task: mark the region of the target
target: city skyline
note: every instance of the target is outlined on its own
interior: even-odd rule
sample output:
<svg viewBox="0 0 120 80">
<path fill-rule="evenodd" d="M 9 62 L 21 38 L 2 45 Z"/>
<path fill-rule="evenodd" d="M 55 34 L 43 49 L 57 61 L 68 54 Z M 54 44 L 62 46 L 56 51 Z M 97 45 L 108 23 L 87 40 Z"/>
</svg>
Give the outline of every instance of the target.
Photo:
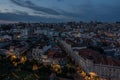
<svg viewBox="0 0 120 80">
<path fill-rule="evenodd" d="M 119 6 L 120 1 L 118 0 L 110 0 L 112 1 L 106 0 L 75 0 L 77 1 L 73 0 L 51 0 L 53 1 L 45 0 L 10 0 L 3 0 L 5 1 L 0 1 L 0 22 L 18 22 L 20 21 L 25 22 L 41 22 L 39 21 L 48 22 L 54 22 L 71 21 L 96 21 L 94 20 L 101 21 L 111 22 L 116 21 L 120 21 L 120 9 L 119 11 L 120 5 Z"/>
</svg>

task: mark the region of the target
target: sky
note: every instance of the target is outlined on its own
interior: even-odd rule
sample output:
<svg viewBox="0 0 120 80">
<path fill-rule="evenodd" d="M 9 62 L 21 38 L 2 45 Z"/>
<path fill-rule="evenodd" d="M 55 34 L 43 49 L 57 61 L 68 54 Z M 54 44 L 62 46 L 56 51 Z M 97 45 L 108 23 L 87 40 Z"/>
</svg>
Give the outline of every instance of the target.
<svg viewBox="0 0 120 80">
<path fill-rule="evenodd" d="M 56 22 L 73 21 L 103 21 L 107 22 L 120 21 L 120 0 L 0 0 L 0 22 L 35 22 Z"/>
</svg>

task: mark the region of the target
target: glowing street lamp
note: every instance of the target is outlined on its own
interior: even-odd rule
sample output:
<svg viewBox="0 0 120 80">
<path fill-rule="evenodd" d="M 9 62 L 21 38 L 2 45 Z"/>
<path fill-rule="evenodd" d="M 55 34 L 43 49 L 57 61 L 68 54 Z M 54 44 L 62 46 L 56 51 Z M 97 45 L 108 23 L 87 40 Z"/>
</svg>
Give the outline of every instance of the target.
<svg viewBox="0 0 120 80">
<path fill-rule="evenodd" d="M 20 36 L 19 34 L 17 37 L 18 39 L 22 37 Z"/>
</svg>

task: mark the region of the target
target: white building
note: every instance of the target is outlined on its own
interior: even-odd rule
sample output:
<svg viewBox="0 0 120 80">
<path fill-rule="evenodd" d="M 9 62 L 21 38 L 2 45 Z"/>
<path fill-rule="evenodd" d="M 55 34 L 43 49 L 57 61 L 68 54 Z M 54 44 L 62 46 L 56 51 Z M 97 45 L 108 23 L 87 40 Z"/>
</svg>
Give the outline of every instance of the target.
<svg viewBox="0 0 120 80">
<path fill-rule="evenodd" d="M 7 35 L 3 35 L 2 38 L 4 40 L 12 40 L 12 36 Z"/>
<path fill-rule="evenodd" d="M 96 73 L 99 77 L 107 79 L 116 80 L 120 80 L 120 67 L 118 66 L 107 65 L 99 64 L 95 64 L 91 61 L 87 59 L 82 58 L 78 53 L 79 52 L 74 51 L 76 52 L 73 51 L 71 45 L 70 45 L 63 41 L 60 41 L 61 46 L 63 46 L 63 48 L 66 52 L 66 54 L 67 52 L 69 56 L 70 55 L 73 60 L 74 60 L 77 65 L 79 65 L 88 75 L 91 71 L 92 72 Z"/>
<path fill-rule="evenodd" d="M 26 27 L 25 29 L 21 29 L 20 33 L 21 31 L 21 37 L 26 39 L 27 37 L 28 39 L 29 34 L 28 30 L 29 31 Z"/>
</svg>

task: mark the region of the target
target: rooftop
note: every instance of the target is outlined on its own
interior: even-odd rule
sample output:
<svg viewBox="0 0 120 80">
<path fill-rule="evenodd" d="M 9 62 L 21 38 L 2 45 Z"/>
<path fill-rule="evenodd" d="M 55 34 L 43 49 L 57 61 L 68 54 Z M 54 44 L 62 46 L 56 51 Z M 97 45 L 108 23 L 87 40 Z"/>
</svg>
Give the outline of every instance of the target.
<svg viewBox="0 0 120 80">
<path fill-rule="evenodd" d="M 105 56 L 105 55 L 99 53 L 99 52 L 89 49 L 83 49 L 79 50 L 79 55 L 85 59 L 88 59 L 92 61 L 96 64 L 102 64 L 109 65 L 120 66 L 120 61 L 117 60 L 109 56 Z"/>
</svg>

